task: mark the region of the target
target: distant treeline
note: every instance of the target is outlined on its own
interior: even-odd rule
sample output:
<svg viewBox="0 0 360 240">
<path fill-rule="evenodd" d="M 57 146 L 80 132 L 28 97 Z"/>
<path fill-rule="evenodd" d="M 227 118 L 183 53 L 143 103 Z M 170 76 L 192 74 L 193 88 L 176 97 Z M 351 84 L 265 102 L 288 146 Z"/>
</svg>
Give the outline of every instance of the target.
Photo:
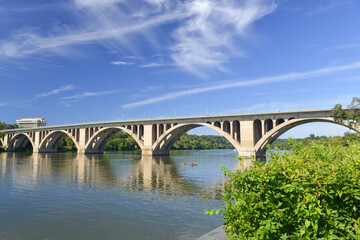
<svg viewBox="0 0 360 240">
<path fill-rule="evenodd" d="M 294 139 L 295 142 L 298 142 L 307 145 L 309 145 L 310 142 L 315 141 L 320 141 L 326 144 L 333 145 L 342 146 L 346 146 L 348 145 L 350 141 L 356 141 L 360 142 L 360 135 L 357 133 L 352 133 L 346 132 L 343 137 L 337 136 L 333 137 L 319 136 L 315 136 L 314 134 L 310 134 L 308 138 L 302 138 Z M 282 150 L 289 150 L 290 148 L 289 142 L 288 139 L 278 139 L 270 146 L 273 148 L 278 148 Z"/>
<path fill-rule="evenodd" d="M 107 151 L 115 151 L 134 150 L 138 150 L 139 148 L 138 144 L 136 142 L 133 137 L 131 137 L 128 133 L 121 131 L 117 133 L 108 141 L 108 142 L 105 146 L 104 150 Z"/>
<path fill-rule="evenodd" d="M 0 126 L 0 130 L 13 129 L 20 127 L 16 124 L 11 124 L 1 123 Z M 5 146 L 1 146 L 0 144 L 0 152 L 4 152 L 6 151 L 6 147 Z M 4 138 L 6 134 L 4 132 L 0 132 L 0 138 Z"/>
<path fill-rule="evenodd" d="M 176 150 L 185 150 L 204 149 L 232 149 L 234 148 L 232 144 L 225 139 L 225 137 L 216 135 L 205 135 L 183 134 L 185 135 L 181 136 L 179 140 L 173 145 L 171 149 Z"/>
<path fill-rule="evenodd" d="M 20 127 L 16 124 L 7 124 L 4 123 L 0 124 L 0 130 L 13 129 L 18 128 Z"/>
</svg>

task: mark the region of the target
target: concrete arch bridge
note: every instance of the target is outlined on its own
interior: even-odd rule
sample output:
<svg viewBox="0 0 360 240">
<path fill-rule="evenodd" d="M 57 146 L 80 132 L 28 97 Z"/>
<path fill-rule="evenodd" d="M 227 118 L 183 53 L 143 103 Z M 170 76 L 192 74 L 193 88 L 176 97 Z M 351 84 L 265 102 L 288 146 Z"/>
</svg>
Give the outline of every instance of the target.
<svg viewBox="0 0 360 240">
<path fill-rule="evenodd" d="M 167 155 L 172 145 L 184 134 L 192 129 L 203 126 L 211 128 L 223 136 L 231 143 L 241 156 L 247 157 L 252 156 L 260 157 L 264 155 L 266 150 L 266 146 L 276 140 L 279 136 L 292 128 L 306 123 L 317 122 L 326 122 L 344 125 L 335 122 L 331 115 L 331 109 L 323 110 L 294 111 L 280 112 L 226 115 L 191 117 L 143 120 L 119 121 L 43 127 L 28 129 L 16 129 L 3 131 L 7 135 L 2 139 L 0 139 L 0 146 L 6 146 L 9 152 L 15 151 L 30 143 L 34 152 L 56 152 L 59 144 L 66 136 L 70 137 L 76 145 L 78 152 L 87 154 L 94 153 L 103 153 L 105 145 L 111 138 L 115 134 L 119 131 L 125 131 L 133 137 L 140 147 L 143 155 Z M 354 130 L 359 132 L 359 128 Z"/>
</svg>

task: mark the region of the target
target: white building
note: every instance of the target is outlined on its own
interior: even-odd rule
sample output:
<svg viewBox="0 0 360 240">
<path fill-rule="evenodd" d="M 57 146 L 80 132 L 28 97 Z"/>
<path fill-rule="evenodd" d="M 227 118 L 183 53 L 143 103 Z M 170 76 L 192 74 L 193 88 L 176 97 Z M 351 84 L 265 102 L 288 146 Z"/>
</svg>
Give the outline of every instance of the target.
<svg viewBox="0 0 360 240">
<path fill-rule="evenodd" d="M 33 128 L 46 126 L 47 122 L 44 118 L 23 118 L 21 119 L 16 121 L 20 128 Z"/>
</svg>

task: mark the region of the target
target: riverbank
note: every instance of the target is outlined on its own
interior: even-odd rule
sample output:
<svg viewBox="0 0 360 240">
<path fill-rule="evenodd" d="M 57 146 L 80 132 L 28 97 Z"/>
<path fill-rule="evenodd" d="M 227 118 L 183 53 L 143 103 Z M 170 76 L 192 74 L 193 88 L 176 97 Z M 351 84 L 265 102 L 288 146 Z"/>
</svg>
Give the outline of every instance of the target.
<svg viewBox="0 0 360 240">
<path fill-rule="evenodd" d="M 225 227 L 222 225 L 204 235 L 199 238 L 195 239 L 198 240 L 225 240 L 227 239 L 225 235 L 225 231 L 223 227 Z"/>
</svg>

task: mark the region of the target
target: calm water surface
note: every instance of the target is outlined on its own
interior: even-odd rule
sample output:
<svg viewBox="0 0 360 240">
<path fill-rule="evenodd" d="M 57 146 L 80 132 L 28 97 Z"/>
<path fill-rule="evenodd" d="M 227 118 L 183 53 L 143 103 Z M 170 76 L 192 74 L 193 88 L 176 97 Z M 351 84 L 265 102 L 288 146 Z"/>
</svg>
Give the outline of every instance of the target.
<svg viewBox="0 0 360 240">
<path fill-rule="evenodd" d="M 0 239 L 102 239 L 195 239 L 222 224 L 222 219 L 218 216 L 204 216 L 204 209 L 208 208 L 223 207 L 221 195 L 224 186 L 223 175 L 218 164 L 223 164 L 227 167 L 233 169 L 237 168 L 236 152 L 232 150 L 205 150 L 203 151 L 173 151 L 170 156 L 156 157 L 144 157 L 139 160 L 133 160 L 139 153 L 127 152 L 114 152 L 96 155 L 78 155 L 74 153 L 43 154 L 21 153 L 0 153 Z M 183 166 L 183 162 L 199 164 L 197 167 Z"/>
</svg>

